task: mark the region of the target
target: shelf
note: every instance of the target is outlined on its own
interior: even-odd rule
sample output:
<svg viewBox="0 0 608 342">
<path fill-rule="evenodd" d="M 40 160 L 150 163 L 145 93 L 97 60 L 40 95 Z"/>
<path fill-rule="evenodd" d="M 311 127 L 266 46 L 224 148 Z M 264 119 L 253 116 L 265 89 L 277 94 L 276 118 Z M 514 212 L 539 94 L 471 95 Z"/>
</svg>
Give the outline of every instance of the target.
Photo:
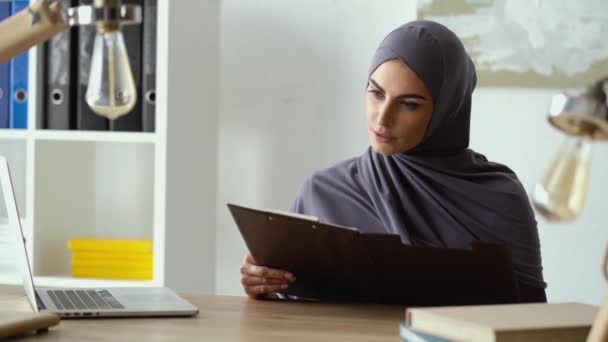
<svg viewBox="0 0 608 342">
<path fill-rule="evenodd" d="M 115 142 L 138 143 L 156 143 L 156 136 L 154 133 L 140 132 L 119 132 L 97 131 L 73 131 L 51 130 L 37 130 L 32 134 L 36 140 L 63 141 L 79 141 L 102 142 Z"/>
<path fill-rule="evenodd" d="M 12 269 L 10 274 L 7 274 L 7 272 L 4 272 L 0 273 L 0 284 L 5 285 L 22 285 L 23 282 L 20 273 L 15 272 L 14 273 Z"/>
<path fill-rule="evenodd" d="M 30 132 L 28 130 L 22 129 L 0 129 L 0 139 L 25 139 L 29 136 Z"/>
<path fill-rule="evenodd" d="M 179 291 L 213 291 L 215 257 L 214 253 L 217 174 L 217 135 L 219 96 L 219 35 L 220 1 L 187 2 L 158 0 L 156 39 L 156 62 L 153 66 L 156 76 L 155 132 L 86 131 L 44 129 L 46 100 L 45 52 L 42 46 L 29 49 L 29 73 L 28 129 L 0 129 L 0 155 L 8 160 L 20 215 L 28 219 L 22 221 L 29 259 L 36 284 L 40 286 L 169 286 Z M 70 271 L 70 255 L 66 241 L 76 237 L 87 237 L 153 240 L 154 249 L 154 281 L 120 281 L 72 278 Z M 201 34 L 196 35 L 196 44 L 182 38 L 192 32 L 179 24 L 180 20 L 198 20 L 205 24 Z M 205 260 L 197 264 L 198 272 L 185 272 L 182 266 L 193 260 Z M 203 229 L 195 229 L 201 217 L 210 218 Z M 7 253 L 6 248 L 0 248 L 0 262 Z M 6 216 L 5 208 L 0 203 L 0 218 Z M 170 113 L 191 113 L 186 115 L 168 115 Z M 201 67 L 200 58 L 204 54 L 205 62 Z"/>
<path fill-rule="evenodd" d="M 15 237 L 14 232 L 11 231 L 11 227 L 9 225 L 9 221 L 8 217 L 4 216 L 0 216 L 0 242 L 13 243 L 14 237 Z M 30 224 L 30 218 L 21 216 L 19 221 L 23 230 Z M 24 235 L 27 232 L 23 231 Z M 27 238 L 27 236 L 24 237 Z"/>
<path fill-rule="evenodd" d="M 72 143 L 68 141 L 43 141 L 37 142 L 33 153 L 37 155 L 34 171 L 35 175 L 33 182 L 36 186 L 33 192 L 34 202 L 34 220 L 32 229 L 34 246 L 33 267 L 35 275 L 69 275 L 71 255 L 67 247 L 68 239 L 81 237 L 154 240 L 154 191 L 157 186 L 154 181 L 154 160 L 155 144 L 118 144 L 114 142 L 92 142 Z"/>
<path fill-rule="evenodd" d="M 58 141 L 82 141 L 103 142 L 136 143 L 156 143 L 156 133 L 142 132 L 121 132 L 99 131 L 87 131 L 47 130 L 37 130 L 33 131 L 18 129 L 0 129 L 0 139 L 7 140 L 24 140 L 32 136 L 35 140 Z"/>
<path fill-rule="evenodd" d="M 67 276 L 34 276 L 34 283 L 36 287 L 73 287 L 77 288 L 92 287 L 151 287 L 162 286 L 154 281 L 139 281 L 117 280 L 97 279 L 75 278 Z"/>
<path fill-rule="evenodd" d="M 29 214 L 26 207 L 27 189 L 27 147 L 28 144 L 24 134 L 21 139 L 14 139 L 18 135 L 8 133 L 25 133 L 23 132 L 12 132 L 0 130 L 0 134 L 4 134 L 4 137 L 12 134 L 13 138 L 5 139 L 0 139 L 0 155 L 6 158 L 8 162 L 19 213 L 23 216 L 28 216 Z M 0 217 L 7 217 L 4 200 L 0 197 Z"/>
</svg>

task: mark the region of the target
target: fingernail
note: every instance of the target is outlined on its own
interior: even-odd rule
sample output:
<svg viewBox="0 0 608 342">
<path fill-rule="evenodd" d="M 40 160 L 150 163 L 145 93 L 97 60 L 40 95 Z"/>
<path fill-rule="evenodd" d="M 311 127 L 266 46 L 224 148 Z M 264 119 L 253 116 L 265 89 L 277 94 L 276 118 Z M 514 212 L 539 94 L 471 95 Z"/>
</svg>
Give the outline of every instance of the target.
<svg viewBox="0 0 608 342">
<path fill-rule="evenodd" d="M 281 289 L 285 289 L 289 286 L 286 284 L 282 284 L 281 287 Z"/>
<path fill-rule="evenodd" d="M 286 273 L 284 274 L 285 278 L 286 278 L 292 281 L 296 279 L 295 278 L 293 274 L 289 273 Z"/>
</svg>

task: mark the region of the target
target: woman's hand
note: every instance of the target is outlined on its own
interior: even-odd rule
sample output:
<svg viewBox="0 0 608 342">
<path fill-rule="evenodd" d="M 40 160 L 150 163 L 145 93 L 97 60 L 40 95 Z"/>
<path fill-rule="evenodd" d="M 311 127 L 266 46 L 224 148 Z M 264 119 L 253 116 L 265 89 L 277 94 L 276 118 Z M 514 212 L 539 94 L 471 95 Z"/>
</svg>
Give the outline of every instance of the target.
<svg viewBox="0 0 608 342">
<path fill-rule="evenodd" d="M 245 256 L 244 262 L 240 269 L 241 276 L 241 280 L 245 293 L 251 298 L 273 297 L 275 293 L 286 289 L 296 278 L 289 272 L 257 265 L 250 253 Z"/>
</svg>

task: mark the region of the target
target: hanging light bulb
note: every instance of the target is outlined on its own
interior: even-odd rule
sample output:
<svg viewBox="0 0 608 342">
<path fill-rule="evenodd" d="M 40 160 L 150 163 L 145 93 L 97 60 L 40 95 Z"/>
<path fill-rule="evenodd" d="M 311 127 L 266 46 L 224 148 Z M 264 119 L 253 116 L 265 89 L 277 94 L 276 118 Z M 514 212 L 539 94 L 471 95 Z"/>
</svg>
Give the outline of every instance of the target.
<svg viewBox="0 0 608 342">
<path fill-rule="evenodd" d="M 571 221 L 580 215 L 583 210 L 588 183 L 591 153 L 591 139 L 589 135 L 573 137 L 568 137 L 558 151 L 541 181 L 533 190 L 532 201 L 534 208 L 549 221 L 558 221 L 562 222 Z"/>
<path fill-rule="evenodd" d="M 571 221 L 578 217 L 583 210 L 588 183 L 591 154 L 591 141 L 608 140 L 608 110 L 605 86 L 608 82 L 607 78 L 593 83 L 579 95 L 572 95 L 564 93 L 555 95 L 550 106 L 548 120 L 555 127 L 568 135 L 567 139 L 562 145 L 553 159 L 540 184 L 536 185 L 532 191 L 532 204 L 536 211 L 550 221 Z"/>
<path fill-rule="evenodd" d="M 111 119 L 115 119 L 130 112 L 136 103 L 137 94 L 123 38 L 118 21 L 97 22 L 97 33 L 95 37 L 88 85 L 85 100 L 94 112 Z M 95 0 L 95 8 L 120 8 L 120 0 Z"/>
</svg>

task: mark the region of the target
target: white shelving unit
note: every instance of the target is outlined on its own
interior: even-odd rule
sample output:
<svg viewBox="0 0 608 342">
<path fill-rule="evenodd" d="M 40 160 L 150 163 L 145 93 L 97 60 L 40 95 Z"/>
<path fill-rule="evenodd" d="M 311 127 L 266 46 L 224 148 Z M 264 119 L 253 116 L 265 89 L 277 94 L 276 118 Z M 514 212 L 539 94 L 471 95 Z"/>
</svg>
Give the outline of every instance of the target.
<svg viewBox="0 0 608 342">
<path fill-rule="evenodd" d="M 28 130 L 0 130 L 0 155 L 6 156 L 10 165 L 29 255 L 37 286 L 170 286 L 179 291 L 213 292 L 214 266 L 216 175 L 218 79 L 218 40 L 219 0 L 189 1 L 158 0 L 156 128 L 155 133 L 42 130 L 43 105 L 42 48 L 30 49 Z M 152 239 L 154 248 L 154 279 L 150 281 L 116 281 L 70 278 L 69 273 L 69 253 L 66 240 L 77 237 L 122 238 Z"/>
</svg>

